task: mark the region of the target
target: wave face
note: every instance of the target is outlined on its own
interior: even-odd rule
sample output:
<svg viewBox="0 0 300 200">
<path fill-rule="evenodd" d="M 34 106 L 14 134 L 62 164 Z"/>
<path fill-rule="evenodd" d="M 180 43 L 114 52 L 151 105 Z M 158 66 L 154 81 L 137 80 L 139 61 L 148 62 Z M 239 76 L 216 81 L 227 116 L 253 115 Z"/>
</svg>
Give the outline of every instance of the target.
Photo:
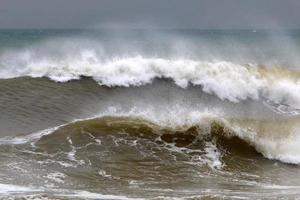
<svg viewBox="0 0 300 200">
<path fill-rule="evenodd" d="M 300 33 L 294 32 L 204 31 L 187 30 L 151 31 L 84 30 L 53 31 L 15 30 L 11 31 L 0 31 L 0 141 L 0 198 L 31 198 L 126 199 L 203 198 L 238 199 L 242 198 L 271 199 L 285 197 L 293 199 L 299 197 L 300 129 L 300 82 L 299 63 Z"/>
<path fill-rule="evenodd" d="M 1 164 L 2 170 L 8 170 L 12 162 L 17 170 L 26 170 L 27 174 L 23 175 L 24 180 L 32 183 L 30 187 L 21 187 L 17 177 L 10 180 L 14 183 L 0 185 L 3 195 L 13 196 L 17 198 L 21 196 L 40 198 L 76 197 L 84 199 L 89 198 L 121 199 L 150 198 L 157 198 L 175 196 L 179 198 L 242 198 L 262 197 L 261 193 L 254 192 L 259 188 L 267 197 L 276 198 L 281 195 L 296 198 L 299 194 L 297 170 L 291 166 L 272 162 L 263 158 L 259 152 L 270 158 L 275 155 L 277 159 L 284 158 L 288 150 L 295 150 L 296 145 L 289 135 L 275 135 L 265 132 L 250 133 L 249 130 L 234 129 L 233 124 L 242 126 L 247 124 L 258 130 L 267 130 L 268 122 L 238 121 L 225 121 L 207 114 L 203 114 L 196 124 L 188 126 L 168 126 L 152 122 L 140 117 L 110 116 L 79 121 L 23 137 L 12 138 L 2 142 L 1 147 L 6 148 L 14 147 L 10 153 L 11 157 Z M 223 185 L 224 188 L 210 189 L 213 181 L 213 185 Z M 84 190 L 74 189 L 74 184 L 81 186 Z M 261 166 L 267 167 L 270 171 L 261 171 Z M 286 170 L 291 170 L 287 181 Z M 271 180 L 261 180 L 261 175 Z M 283 125 L 280 124 L 272 130 L 276 130 Z M 2 156 L 8 154 L 1 151 Z M 297 158 L 290 155 L 291 160 Z M 275 169 L 278 174 L 273 174 Z M 109 187 L 109 193 L 105 190 Z"/>
</svg>

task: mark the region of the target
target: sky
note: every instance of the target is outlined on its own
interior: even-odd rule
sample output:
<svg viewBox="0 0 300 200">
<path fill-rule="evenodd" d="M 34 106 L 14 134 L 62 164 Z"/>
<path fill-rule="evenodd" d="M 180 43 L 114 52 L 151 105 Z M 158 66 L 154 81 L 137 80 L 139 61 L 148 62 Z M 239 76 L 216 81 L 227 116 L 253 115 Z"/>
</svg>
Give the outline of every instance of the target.
<svg viewBox="0 0 300 200">
<path fill-rule="evenodd" d="M 113 28 L 182 28 L 205 29 L 295 29 L 300 28 L 300 0 L 0 0 L 0 28 L 90 28 L 106 27 Z"/>
</svg>

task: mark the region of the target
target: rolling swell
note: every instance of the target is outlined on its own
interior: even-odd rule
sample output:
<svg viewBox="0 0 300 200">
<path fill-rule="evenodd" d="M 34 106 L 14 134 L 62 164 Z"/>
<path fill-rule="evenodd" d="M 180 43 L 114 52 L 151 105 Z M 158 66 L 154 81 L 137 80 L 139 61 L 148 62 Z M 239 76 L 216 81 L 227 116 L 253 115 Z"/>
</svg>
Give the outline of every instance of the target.
<svg viewBox="0 0 300 200">
<path fill-rule="evenodd" d="M 41 146 L 51 145 L 47 149 L 52 149 L 53 140 L 62 141 L 70 136 L 75 138 L 78 137 L 79 141 L 73 140 L 73 143 L 80 142 L 80 135 L 85 134 L 90 134 L 95 138 L 100 135 L 124 135 L 134 137 L 140 139 L 147 139 L 151 142 L 156 142 L 159 144 L 163 143 L 166 144 L 173 145 L 180 148 L 187 148 L 192 147 L 194 143 L 208 141 L 215 142 L 223 148 L 230 149 L 238 153 L 244 152 L 244 153 L 248 154 L 255 151 L 251 144 L 246 143 L 235 134 L 233 129 L 229 127 L 223 122 L 217 119 L 207 117 L 207 118 L 204 117 L 201 122 L 192 126 L 174 127 L 170 127 L 159 125 L 141 118 L 129 117 L 101 117 L 103 118 L 98 118 L 74 122 L 63 126 L 54 131 L 43 136 L 37 140 L 35 144 Z"/>
<path fill-rule="evenodd" d="M 197 120 L 193 119 L 193 123 L 176 125 L 175 122 L 172 126 L 162 123 L 158 124 L 152 121 L 146 116 L 124 116 L 120 115 L 112 116 L 104 116 L 100 118 L 81 120 L 52 129 L 47 130 L 27 136 L 27 139 L 21 137 L 12 139 L 5 144 L 24 143 L 35 141 L 37 145 L 41 145 L 47 148 L 50 152 L 57 148 L 64 148 L 60 141 L 67 141 L 67 138 L 74 137 L 76 141 L 72 141 L 81 143 L 81 135 L 90 135 L 94 140 L 97 136 L 110 137 L 114 135 L 135 137 L 138 140 L 149 140 L 149 142 L 161 143 L 180 148 L 188 148 L 196 143 L 211 142 L 217 145 L 217 147 L 225 152 L 228 150 L 235 153 L 246 157 L 253 154 L 253 152 L 258 152 L 270 159 L 276 159 L 283 162 L 296 164 L 300 163 L 298 147 L 300 141 L 298 137 L 300 128 L 298 118 L 293 118 L 286 120 L 229 119 L 226 119 L 204 113 L 197 116 Z M 203 151 L 204 145 L 195 147 Z"/>
</svg>

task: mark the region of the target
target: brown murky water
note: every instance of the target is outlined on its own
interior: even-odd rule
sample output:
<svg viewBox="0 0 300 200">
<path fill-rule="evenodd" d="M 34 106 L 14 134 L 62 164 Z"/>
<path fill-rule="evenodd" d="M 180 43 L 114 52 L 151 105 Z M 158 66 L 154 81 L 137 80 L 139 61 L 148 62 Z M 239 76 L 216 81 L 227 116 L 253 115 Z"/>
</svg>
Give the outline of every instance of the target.
<svg viewBox="0 0 300 200">
<path fill-rule="evenodd" d="M 168 81 L 162 80 L 147 86 L 136 88 L 108 88 L 98 86 L 94 81 L 87 79 L 62 84 L 43 79 L 21 78 L 23 79 L 2 80 L 1 105 L 2 119 L 0 147 L 0 161 L 0 196 L 18 198 L 18 197 L 61 199 L 99 199 L 148 198 L 152 199 L 173 198 L 237 199 L 242 198 L 278 198 L 282 197 L 295 198 L 299 197 L 299 169 L 297 165 L 285 164 L 279 161 L 265 158 L 267 153 L 257 145 L 254 140 L 276 140 L 275 135 L 265 136 L 268 131 L 279 130 L 286 119 L 289 128 L 297 124 L 297 117 L 293 117 L 277 114 L 268 106 L 255 101 L 250 101 L 240 104 L 226 102 L 201 92 L 200 88 L 180 89 Z M 237 127 L 247 127 L 265 134 L 252 140 L 245 136 Z M 73 120 L 93 115 L 94 119 L 87 119 L 69 123 Z M 214 108 L 211 112 L 206 111 L 210 106 Z"/>
<path fill-rule="evenodd" d="M 300 195 L 300 125 L 299 121 L 300 107 L 300 78 L 298 70 L 300 63 L 300 31 L 292 31 L 284 33 L 278 31 L 166 30 L 23 30 L 0 30 L 0 199 L 282 199 L 299 199 Z"/>
</svg>

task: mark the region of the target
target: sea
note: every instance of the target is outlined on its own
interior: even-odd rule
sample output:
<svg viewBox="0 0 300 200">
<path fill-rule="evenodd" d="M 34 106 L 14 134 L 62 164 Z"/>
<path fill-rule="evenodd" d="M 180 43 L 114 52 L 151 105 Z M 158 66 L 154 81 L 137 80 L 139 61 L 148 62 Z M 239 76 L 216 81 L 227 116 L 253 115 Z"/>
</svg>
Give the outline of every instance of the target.
<svg viewBox="0 0 300 200">
<path fill-rule="evenodd" d="M 246 199 L 300 199 L 300 30 L 200 30 L 178 29 L 57 29 L 7 29 L 0 32 L 0 199 L 105 199 L 112 200 L 143 199 L 160 200 L 187 199 L 191 200 Z"/>
</svg>

